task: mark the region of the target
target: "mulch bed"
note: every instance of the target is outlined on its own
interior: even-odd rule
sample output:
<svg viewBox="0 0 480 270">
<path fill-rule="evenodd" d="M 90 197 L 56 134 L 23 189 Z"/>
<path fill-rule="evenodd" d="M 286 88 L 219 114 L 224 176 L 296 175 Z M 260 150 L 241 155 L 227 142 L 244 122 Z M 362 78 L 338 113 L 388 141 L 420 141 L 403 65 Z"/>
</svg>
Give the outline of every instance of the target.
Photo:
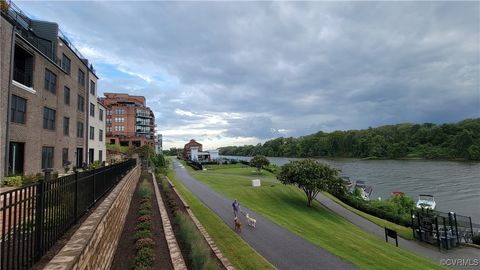
<svg viewBox="0 0 480 270">
<path fill-rule="evenodd" d="M 129 210 L 124 227 L 112 264 L 111 269 L 131 269 L 134 263 L 135 253 L 135 241 L 134 237 L 140 203 L 140 197 L 137 192 L 140 182 L 145 178 L 148 180 L 153 192 L 152 178 L 150 174 L 144 171 L 141 175 L 139 183 L 132 198 Z M 164 235 L 163 227 L 159 210 L 156 201 L 155 193 L 152 192 L 151 200 L 152 206 L 152 233 L 155 244 L 154 248 L 155 258 L 152 269 L 173 269 L 167 244 Z"/>
</svg>

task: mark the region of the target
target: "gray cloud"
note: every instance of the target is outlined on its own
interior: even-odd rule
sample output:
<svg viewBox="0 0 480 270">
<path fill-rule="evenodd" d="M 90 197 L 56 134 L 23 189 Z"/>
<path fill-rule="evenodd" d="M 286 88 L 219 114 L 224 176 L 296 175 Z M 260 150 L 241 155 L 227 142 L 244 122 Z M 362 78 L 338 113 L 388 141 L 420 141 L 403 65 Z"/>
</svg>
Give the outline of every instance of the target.
<svg viewBox="0 0 480 270">
<path fill-rule="evenodd" d="M 98 86 L 104 91 L 126 91 L 146 96 L 151 107 L 156 113 L 159 131 L 170 134 L 169 143 L 200 136 L 203 140 L 211 139 L 212 146 L 227 138 L 253 137 L 260 141 L 277 136 L 297 136 L 321 130 L 350 129 L 404 122 L 447 122 L 480 116 L 479 70 L 480 64 L 480 19 L 478 2 L 372 2 L 310 3 L 261 2 L 257 3 L 197 2 L 59 2 L 51 3 L 19 2 L 20 6 L 39 17 L 59 22 L 97 62 L 106 63 L 134 74 L 128 78 L 117 78 L 106 72 Z M 178 114 L 178 110 L 196 115 Z"/>
</svg>

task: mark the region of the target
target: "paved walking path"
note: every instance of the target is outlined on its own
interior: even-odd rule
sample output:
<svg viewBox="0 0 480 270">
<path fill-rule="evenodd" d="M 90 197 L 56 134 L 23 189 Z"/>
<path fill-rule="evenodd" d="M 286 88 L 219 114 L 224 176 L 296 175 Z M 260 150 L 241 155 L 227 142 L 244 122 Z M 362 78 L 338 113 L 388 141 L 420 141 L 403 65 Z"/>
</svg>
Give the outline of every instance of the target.
<svg viewBox="0 0 480 270">
<path fill-rule="evenodd" d="M 398 239 L 399 243 L 399 247 L 406 249 L 416 254 L 425 256 L 436 262 L 440 263 L 444 260 L 449 259 L 470 259 L 473 264 L 475 260 L 480 261 L 480 249 L 468 247 L 460 247 L 450 250 L 445 250 L 439 251 L 438 248 L 425 243 L 421 243 L 416 241 L 406 240 L 400 237 Z M 354 213 L 322 194 L 318 194 L 316 198 L 318 201 L 331 210 L 348 220 L 362 229 L 383 239 L 385 239 L 385 233 L 384 228 Z M 455 267 L 461 269 L 480 269 L 480 265 L 478 264 L 474 267 L 470 266 L 462 267 Z M 393 239 L 392 243 L 394 243 Z"/>
<path fill-rule="evenodd" d="M 309 269 L 356 269 L 356 267 L 334 255 L 316 246 L 300 237 L 268 220 L 259 214 L 249 209 L 242 205 L 242 210 L 248 212 L 251 216 L 257 220 L 257 228 L 251 228 L 246 225 L 246 221 L 243 215 L 240 217 L 243 225 L 241 237 L 259 253 L 277 268 L 291 270 L 300 269 L 304 270 Z M 174 159 L 173 161 L 177 179 L 181 182 L 205 204 L 219 216 L 225 223 L 231 227 L 233 226 L 233 211 L 231 206 L 232 200 L 216 192 L 206 185 L 194 179 L 178 161 Z"/>
</svg>

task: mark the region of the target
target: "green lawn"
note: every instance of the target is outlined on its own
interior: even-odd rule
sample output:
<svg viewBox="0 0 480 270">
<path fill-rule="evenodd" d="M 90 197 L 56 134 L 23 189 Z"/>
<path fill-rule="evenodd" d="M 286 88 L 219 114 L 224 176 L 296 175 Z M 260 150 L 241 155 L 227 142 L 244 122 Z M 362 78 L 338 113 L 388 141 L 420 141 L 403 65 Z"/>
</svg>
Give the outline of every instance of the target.
<svg viewBox="0 0 480 270">
<path fill-rule="evenodd" d="M 344 203 L 334 196 L 326 192 L 323 192 L 323 194 L 342 206 L 349 210 L 366 219 L 382 227 L 386 227 L 393 230 L 397 231 L 398 234 L 405 239 L 412 240 L 414 239 L 412 233 L 412 229 L 401 225 L 396 224 L 391 222 L 371 215 L 361 211 Z"/>
<path fill-rule="evenodd" d="M 197 179 L 205 183 L 217 191 L 224 194 L 230 198 L 237 198 L 243 204 L 302 237 L 363 269 L 444 269 L 434 262 L 388 243 L 373 235 L 367 233 L 338 215 L 327 209 L 315 201 L 312 208 L 306 207 L 306 199 L 304 194 L 297 188 L 280 184 L 272 174 L 265 172 L 260 176 L 250 168 L 229 168 L 224 170 L 218 169 L 211 171 L 194 171 L 189 169 L 190 173 Z M 254 188 L 250 186 L 250 180 L 257 178 L 262 179 L 262 187 Z"/>
<path fill-rule="evenodd" d="M 168 176 L 182 196 L 186 201 L 195 215 L 206 229 L 215 242 L 218 247 L 229 260 L 236 269 L 275 269 L 275 267 L 262 257 L 232 230 L 215 214 L 177 180 L 174 175 L 173 171 L 169 171 Z"/>
</svg>

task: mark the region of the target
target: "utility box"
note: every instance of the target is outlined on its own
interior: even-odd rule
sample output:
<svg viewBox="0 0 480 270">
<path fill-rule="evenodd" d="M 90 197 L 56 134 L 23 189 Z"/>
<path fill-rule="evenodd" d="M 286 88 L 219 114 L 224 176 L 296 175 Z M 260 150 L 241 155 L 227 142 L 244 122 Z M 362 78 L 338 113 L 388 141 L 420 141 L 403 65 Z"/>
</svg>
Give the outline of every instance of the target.
<svg viewBox="0 0 480 270">
<path fill-rule="evenodd" d="M 250 182 L 252 182 L 252 186 L 255 187 L 259 187 L 261 186 L 261 182 L 260 179 L 255 179 Z"/>
</svg>

